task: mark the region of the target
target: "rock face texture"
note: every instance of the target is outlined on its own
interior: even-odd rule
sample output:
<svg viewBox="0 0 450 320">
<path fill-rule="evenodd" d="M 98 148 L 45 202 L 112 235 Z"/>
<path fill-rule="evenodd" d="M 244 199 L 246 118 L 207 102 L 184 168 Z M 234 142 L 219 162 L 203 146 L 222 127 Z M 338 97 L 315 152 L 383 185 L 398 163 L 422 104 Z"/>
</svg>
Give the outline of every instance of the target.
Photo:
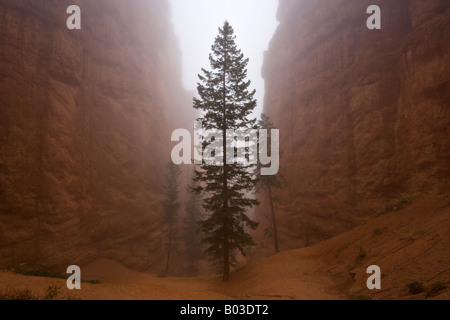
<svg viewBox="0 0 450 320">
<path fill-rule="evenodd" d="M 162 226 L 164 166 L 170 159 L 171 142 L 170 135 L 174 128 L 192 126 L 191 101 L 181 84 L 180 53 L 170 20 L 170 8 L 166 0 L 97 0 L 93 1 L 37 0 L 1 0 L 0 6 L 0 266 L 27 266 L 35 268 L 59 268 L 73 264 L 81 265 L 97 257 L 113 259 L 136 269 L 159 269 L 164 252 Z M 81 7 L 81 30 L 67 30 L 67 7 L 74 4 Z"/>
<path fill-rule="evenodd" d="M 281 249 L 297 247 L 323 240 L 353 227 L 365 218 L 382 212 L 390 202 L 422 194 L 448 192 L 450 185 L 450 51 L 450 3 L 446 0 L 381 0 L 377 1 L 355 0 L 298 0 L 294 1 L 280 1 L 278 16 L 280 24 L 265 55 L 263 73 L 266 83 L 265 111 L 280 130 L 281 148 L 280 172 L 284 177 L 284 189 L 274 193 Z M 367 9 L 372 4 L 380 5 L 382 30 L 370 30 L 366 27 Z M 268 203 L 264 200 L 258 212 L 259 219 L 270 225 Z"/>
</svg>

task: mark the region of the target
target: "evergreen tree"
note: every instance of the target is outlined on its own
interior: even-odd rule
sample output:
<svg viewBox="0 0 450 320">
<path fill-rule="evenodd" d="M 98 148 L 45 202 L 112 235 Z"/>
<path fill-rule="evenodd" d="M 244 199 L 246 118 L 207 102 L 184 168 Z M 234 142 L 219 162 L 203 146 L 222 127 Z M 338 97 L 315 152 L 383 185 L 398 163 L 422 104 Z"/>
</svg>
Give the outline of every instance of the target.
<svg viewBox="0 0 450 320">
<path fill-rule="evenodd" d="M 200 207 L 200 199 L 199 195 L 192 191 L 190 197 L 186 203 L 186 215 L 183 222 L 183 238 L 185 243 L 186 249 L 186 254 L 188 265 L 188 270 L 189 274 L 194 274 L 197 272 L 197 268 L 198 262 L 201 258 L 202 254 L 201 241 L 200 236 L 198 232 L 199 226 L 198 222 L 202 219 L 202 210 Z M 196 188 L 198 185 L 194 180 L 191 184 L 188 189 L 188 192 Z"/>
<path fill-rule="evenodd" d="M 166 223 L 168 228 L 167 233 L 167 257 L 164 275 L 168 274 L 171 254 L 174 246 L 175 237 L 177 232 L 176 228 L 178 215 L 178 211 L 180 206 L 178 198 L 178 180 L 180 173 L 180 168 L 171 161 L 167 166 L 168 171 L 166 175 L 166 199 L 164 208 L 165 208 L 164 222 Z"/>
<path fill-rule="evenodd" d="M 222 166 L 213 166 L 206 162 L 201 165 L 201 170 L 196 170 L 195 180 L 201 184 L 195 189 L 199 193 L 204 193 L 203 208 L 211 215 L 205 220 L 200 222 L 200 231 L 206 235 L 202 243 L 208 246 L 205 252 L 222 265 L 222 274 L 224 282 L 228 280 L 230 269 L 237 249 L 245 256 L 247 246 L 254 245 L 253 239 L 247 231 L 256 228 L 258 224 L 250 219 L 246 214 L 246 209 L 257 205 L 258 201 L 249 197 L 248 193 L 254 191 L 256 179 L 252 170 L 244 163 L 227 164 L 227 130 L 244 130 L 253 128 L 256 124 L 256 119 L 249 119 L 251 113 L 256 106 L 255 91 L 249 91 L 250 81 L 246 81 L 248 61 L 236 46 L 234 30 L 226 20 L 212 46 L 212 52 L 209 57 L 212 71 L 202 70 L 203 75 L 199 75 L 200 82 L 197 87 L 199 98 L 194 98 L 194 108 L 202 111 L 203 116 L 201 119 L 204 130 L 220 130 L 222 142 Z M 203 149 L 212 141 L 203 141 Z"/>
<path fill-rule="evenodd" d="M 268 198 L 270 204 L 271 212 L 271 217 L 273 230 L 272 234 L 274 242 L 274 248 L 276 252 L 279 252 L 278 238 L 277 231 L 276 217 L 275 212 L 273 201 L 274 201 L 273 194 L 273 189 L 280 188 L 282 187 L 277 175 L 261 175 L 261 171 L 262 165 L 258 164 L 257 168 L 258 180 L 257 190 L 260 192 L 267 192 Z M 267 142 L 268 150 L 271 150 L 271 141 L 270 130 L 275 128 L 269 117 L 265 114 L 261 114 L 261 119 L 258 123 L 259 129 L 264 129 L 268 131 Z"/>
</svg>

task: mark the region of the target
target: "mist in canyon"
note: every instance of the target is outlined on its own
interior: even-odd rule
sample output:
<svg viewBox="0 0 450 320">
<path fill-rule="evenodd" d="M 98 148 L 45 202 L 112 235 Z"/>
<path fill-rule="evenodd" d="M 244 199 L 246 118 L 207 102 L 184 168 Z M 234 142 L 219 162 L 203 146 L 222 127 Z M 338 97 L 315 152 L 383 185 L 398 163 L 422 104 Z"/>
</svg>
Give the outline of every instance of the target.
<svg viewBox="0 0 450 320">
<path fill-rule="evenodd" d="M 251 0 L 240 1 L 236 0 L 227 1 L 221 0 L 200 0 L 184 1 L 170 0 L 173 26 L 180 45 L 182 60 L 183 86 L 188 90 L 195 93 L 197 87 L 198 75 L 202 68 L 209 68 L 210 63 L 208 57 L 219 27 L 227 20 L 233 26 L 236 36 L 236 43 L 238 47 L 249 60 L 248 71 L 248 79 L 252 81 L 252 88 L 256 90 L 256 98 L 258 102 L 258 106 L 254 114 L 255 117 L 259 117 L 262 111 L 264 98 L 264 80 L 261 75 L 264 53 L 268 48 L 269 43 L 277 27 L 276 13 L 278 0 L 269 0 L 265 1 Z"/>
<path fill-rule="evenodd" d="M 82 299 L 449 299 L 450 173 L 450 88 L 449 39 L 450 3 L 446 0 L 377 0 L 301 0 L 279 1 L 135 0 L 126 2 L 117 0 L 1 0 L 0 11 L 0 299 L 7 288 L 31 289 L 39 296 L 51 285 L 66 290 L 64 276 L 69 265 L 81 266 L 84 289 L 70 293 Z M 191 131 L 198 115 L 192 105 L 201 68 L 209 69 L 208 57 L 217 32 L 227 19 L 235 30 L 237 46 L 249 58 L 248 77 L 257 93 L 258 106 L 255 116 L 265 113 L 280 131 L 280 188 L 255 194 L 261 204 L 250 213 L 260 226 L 251 234 L 257 244 L 233 269 L 228 283 L 221 283 L 201 249 L 199 238 L 182 236 L 199 207 L 188 188 L 192 183 L 193 165 L 182 165 L 177 179 L 179 210 L 176 224 L 180 232 L 167 264 L 168 224 L 165 218 L 172 132 L 181 127 Z M 381 290 L 368 290 L 366 268 L 378 264 L 383 276 Z M 367 29 L 367 8 L 375 3 L 381 8 L 382 30 Z M 81 9 L 81 30 L 68 30 L 66 8 L 77 4 Z M 408 289 L 411 282 L 423 284 L 423 291 L 417 294 Z M 274 248 L 274 220 L 278 247 Z"/>
</svg>

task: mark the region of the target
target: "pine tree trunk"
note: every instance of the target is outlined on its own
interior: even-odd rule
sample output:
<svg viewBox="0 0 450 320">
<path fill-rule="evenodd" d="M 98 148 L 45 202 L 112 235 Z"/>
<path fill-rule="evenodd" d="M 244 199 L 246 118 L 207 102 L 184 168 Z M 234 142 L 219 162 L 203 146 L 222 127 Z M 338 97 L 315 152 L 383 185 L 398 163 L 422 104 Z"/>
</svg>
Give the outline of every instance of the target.
<svg viewBox="0 0 450 320">
<path fill-rule="evenodd" d="M 268 190 L 270 203 L 271 207 L 271 211 L 273 223 L 274 244 L 274 245 L 276 253 L 277 252 L 279 252 L 278 242 L 277 231 L 276 221 L 272 194 L 271 185 L 272 184 L 268 183 Z"/>
<path fill-rule="evenodd" d="M 229 252 L 228 243 L 228 239 L 226 239 L 226 245 L 224 248 L 224 256 L 223 275 L 223 281 L 225 282 L 229 280 L 229 268 L 230 270 L 229 261 Z"/>
<path fill-rule="evenodd" d="M 167 258 L 165 270 L 165 275 L 167 275 L 169 270 L 169 264 L 171 252 L 172 238 L 172 227 L 173 223 L 172 220 L 169 224 L 169 231 L 168 248 Z"/>
<path fill-rule="evenodd" d="M 229 280 L 230 265 L 229 248 L 229 242 L 228 233 L 230 229 L 229 225 L 230 223 L 227 215 L 228 213 L 228 202 L 225 197 L 223 206 L 225 213 L 225 218 L 224 225 L 225 231 L 223 243 L 223 281 L 225 282 Z M 223 139 L 224 143 L 223 144 L 224 152 L 223 183 L 223 191 L 225 195 L 228 190 L 228 180 L 226 160 L 226 130 L 224 130 Z"/>
<path fill-rule="evenodd" d="M 228 190 L 227 153 L 227 139 L 226 132 L 227 128 L 226 121 L 226 77 L 227 69 L 225 66 L 223 76 L 223 114 L 223 126 L 222 130 L 223 148 L 223 195 L 227 194 Z M 226 196 L 224 200 L 225 222 L 224 224 L 225 230 L 223 245 L 223 281 L 225 282 L 229 280 L 230 265 L 229 256 L 229 243 L 228 233 L 230 229 L 229 227 L 228 210 L 228 200 Z M 224 47 L 227 47 L 226 43 Z"/>
</svg>

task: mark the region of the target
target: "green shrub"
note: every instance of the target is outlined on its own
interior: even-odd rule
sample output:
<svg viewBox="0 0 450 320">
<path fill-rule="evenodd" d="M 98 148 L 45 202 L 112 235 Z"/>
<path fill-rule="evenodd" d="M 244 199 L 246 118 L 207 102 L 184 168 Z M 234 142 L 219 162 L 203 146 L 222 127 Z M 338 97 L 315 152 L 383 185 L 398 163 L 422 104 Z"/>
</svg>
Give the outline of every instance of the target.
<svg viewBox="0 0 450 320">
<path fill-rule="evenodd" d="M 44 294 L 43 300 L 56 300 L 57 297 L 60 292 L 60 288 L 59 288 L 55 286 L 49 286 L 46 291 L 45 296 Z"/>
<path fill-rule="evenodd" d="M 90 280 L 86 282 L 89 282 L 87 283 L 95 284 L 99 284 L 103 283 L 99 280 Z"/>
<path fill-rule="evenodd" d="M 9 289 L 5 291 L 0 291 L 0 300 L 57 300 L 59 296 L 60 292 L 60 288 L 53 286 L 49 286 L 46 290 L 44 296 L 39 296 L 34 293 L 28 289 L 21 290 L 15 289 Z M 73 295 L 66 295 L 58 299 L 60 300 L 81 300 Z"/>
<path fill-rule="evenodd" d="M 373 235 L 377 236 L 382 234 L 386 229 L 387 228 L 376 228 L 375 230 L 374 228 Z"/>
<path fill-rule="evenodd" d="M 409 293 L 412 294 L 419 294 L 425 291 L 425 288 L 423 284 L 419 282 L 415 281 L 411 283 L 407 285 L 406 285 L 409 289 Z"/>
<path fill-rule="evenodd" d="M 432 297 L 437 295 L 438 293 L 447 288 L 447 284 L 446 283 L 441 281 L 442 282 L 437 282 L 433 284 L 431 288 L 427 294 L 427 297 Z"/>
<path fill-rule="evenodd" d="M 60 288 L 53 286 L 49 286 L 46 290 L 44 296 L 39 296 L 35 294 L 29 289 L 20 290 L 16 289 L 9 289 L 5 291 L 0 291 L 0 300 L 57 300 L 60 293 Z M 59 299 L 63 300 L 80 300 L 72 295 L 67 295 Z"/>
<path fill-rule="evenodd" d="M 359 263 L 365 258 L 367 257 L 367 253 L 366 249 L 358 245 L 356 248 L 359 250 L 358 254 L 356 258 L 356 262 Z"/>
<path fill-rule="evenodd" d="M 371 300 L 373 299 L 369 296 L 362 294 L 358 294 L 353 296 L 352 295 L 351 300 Z"/>
<path fill-rule="evenodd" d="M 10 270 L 10 271 L 21 274 L 29 276 L 43 277 L 52 278 L 63 279 L 67 279 L 68 275 L 65 275 L 54 272 L 42 270 L 38 270 L 26 271 L 18 269 L 14 269 L 16 270 Z M 83 281 L 81 282 L 85 282 L 93 284 L 99 284 L 102 282 L 99 280 L 93 280 Z"/>
<path fill-rule="evenodd" d="M 390 201 L 383 212 L 381 213 L 386 213 L 390 211 L 403 209 L 404 208 L 414 200 L 418 198 L 422 194 L 418 193 L 402 193 L 397 198 Z"/>
<path fill-rule="evenodd" d="M 24 290 L 10 289 L 4 292 L 0 292 L 0 300 L 39 300 L 39 298 L 33 294 L 30 290 L 26 289 Z"/>
<path fill-rule="evenodd" d="M 59 274 L 55 272 L 53 272 L 42 270 L 31 270 L 33 271 L 22 272 L 18 272 L 25 275 L 40 277 L 56 278 L 61 279 L 65 279 L 68 277 L 65 275 Z"/>
</svg>

